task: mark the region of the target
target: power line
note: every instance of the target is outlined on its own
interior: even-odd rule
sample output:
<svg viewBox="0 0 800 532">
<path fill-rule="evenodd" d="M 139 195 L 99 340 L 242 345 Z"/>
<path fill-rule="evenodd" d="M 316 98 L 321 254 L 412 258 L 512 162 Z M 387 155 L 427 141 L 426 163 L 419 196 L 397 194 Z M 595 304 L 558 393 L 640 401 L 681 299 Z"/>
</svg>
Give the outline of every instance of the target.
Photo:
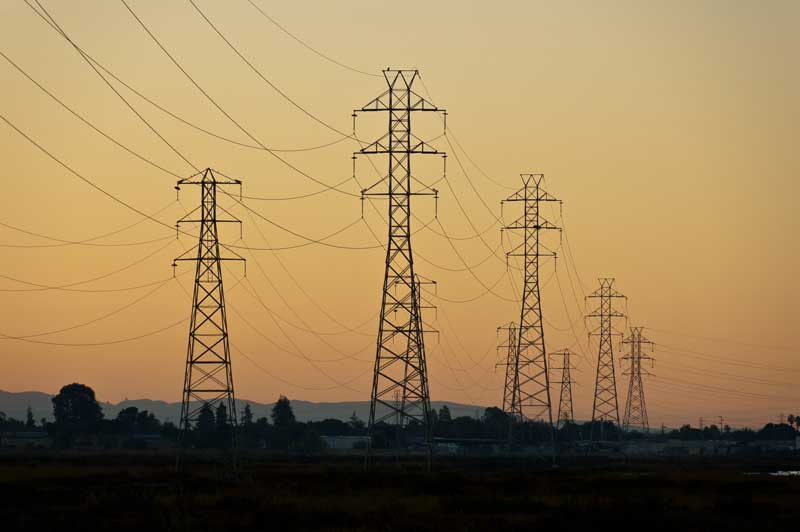
<svg viewBox="0 0 800 532">
<path fill-rule="evenodd" d="M 359 195 L 336 188 L 329 185 L 305 172 L 268 148 L 262 143 L 217 103 L 215 99 L 211 97 L 175 58 L 131 8 L 125 0 L 120 0 L 126 8 L 155 43 L 171 61 L 201 93 L 213 105 L 230 121 L 264 150 L 282 163 L 298 173 L 322 186 L 351 197 L 360 197 Z M 189 1 L 203 17 L 234 50 L 238 52 L 205 16 L 191 0 Z M 329 126 L 306 111 L 281 91 L 278 91 L 287 99 L 310 116 L 324 125 Z M 261 78 L 269 83 L 274 89 L 279 90 L 260 73 Z M 333 128 L 331 129 L 345 136 L 349 136 Z"/>
<path fill-rule="evenodd" d="M 290 381 L 271 372 L 260 364 L 243 350 L 232 342 L 231 343 L 231 348 L 246 359 L 258 369 L 270 377 L 282 383 L 292 387 L 310 391 L 328 391 L 340 389 L 343 387 L 337 384 L 332 386 L 320 386 L 316 387 L 303 385 Z M 359 375 L 360 378 L 363 375 Z"/>
<path fill-rule="evenodd" d="M 189 0 L 190 3 L 200 15 L 213 30 L 250 69 L 260 78 L 285 99 L 304 114 L 321 125 L 333 131 L 346 138 L 352 138 L 352 135 L 343 132 L 337 128 L 329 124 L 312 113 L 299 104 L 278 87 L 271 81 L 243 55 L 241 51 L 236 47 L 232 43 L 205 14 L 196 4 L 193 0 Z"/>
<path fill-rule="evenodd" d="M 490 293 L 499 299 L 509 302 L 516 302 L 515 299 L 506 297 L 497 293 L 482 280 L 474 271 L 474 270 L 465 260 L 453 242 L 449 238 L 445 238 L 459 259 L 464 265 L 469 273 L 477 280 L 480 285 Z M 438 218 L 437 221 L 441 230 L 444 235 L 448 235 L 446 231 Z"/>
<path fill-rule="evenodd" d="M 309 387 L 297 384 L 277 376 L 267 370 L 241 349 L 235 346 L 233 342 L 230 342 L 231 347 L 235 349 L 252 363 L 259 369 L 277 380 L 289 385 L 308 390 L 330 390 L 343 388 L 352 391 L 359 392 L 348 385 L 354 382 L 370 372 L 367 370 L 361 374 L 357 375 L 351 380 L 343 383 L 335 379 L 309 359 L 297 346 L 280 326 L 273 318 L 274 323 L 292 345 L 299 357 L 303 359 L 324 376 L 336 384 L 334 386 L 326 387 Z M 247 277 L 241 277 L 234 286 L 235 287 L 243 281 L 246 281 L 254 291 L 254 287 Z M 186 296 L 191 299 L 191 297 L 186 288 L 179 284 L 179 285 Z M 291 355 L 291 352 L 281 347 L 277 344 L 272 344 Z"/>
<path fill-rule="evenodd" d="M 45 285 L 28 281 L 5 275 L 0 274 L 0 278 L 6 279 L 12 281 L 37 287 L 38 288 L 14 289 L 0 289 L 0 292 L 30 292 L 52 290 L 57 290 L 70 292 L 89 293 L 100 293 L 121 292 L 135 290 L 150 287 L 170 279 L 171 277 L 165 278 L 139 285 L 118 288 L 100 289 L 82 289 L 68 288 L 60 286 Z"/>
<path fill-rule="evenodd" d="M 728 364 L 756 369 L 761 369 L 795 373 L 800 372 L 800 369 L 787 367 L 770 365 L 719 356 L 711 355 L 698 351 L 679 347 L 672 346 L 667 344 L 659 344 L 669 351 L 674 351 L 685 356 L 693 356 L 697 358 L 713 361 L 720 361 Z"/>
<path fill-rule="evenodd" d="M 78 245 L 102 247 L 125 247 L 142 245 L 161 241 L 172 238 L 171 236 L 143 241 L 120 243 L 97 243 L 96 241 L 124 232 L 137 226 L 147 220 L 143 218 L 133 223 L 123 227 L 100 235 L 79 240 L 70 240 L 43 234 L 24 229 L 4 222 L 0 222 L 0 226 L 25 234 L 52 241 L 59 243 L 55 244 L 29 244 L 25 245 L 9 244 L 0 244 L 0 247 L 31 248 L 61 247 L 74 245 Z M 164 207 L 152 213 L 152 216 L 158 216 L 170 207 L 176 203 L 171 202 Z"/>
<path fill-rule="evenodd" d="M 515 190 L 515 187 L 502 184 L 493 179 L 485 172 L 482 169 L 469 155 L 464 149 L 453 134 L 452 127 L 448 128 L 448 132 L 455 142 L 458 147 L 472 165 L 489 181 L 501 188 L 508 190 Z M 425 92 L 431 100 L 433 100 L 431 94 L 422 78 L 419 78 Z M 452 145 L 450 146 L 452 150 L 458 161 L 457 152 Z M 464 169 L 463 165 L 460 165 L 467 179 L 469 179 Z M 500 223 L 502 221 L 496 220 Z M 488 208 L 488 205 L 484 205 Z"/>
<path fill-rule="evenodd" d="M 303 330 L 312 334 L 326 346 L 342 356 L 342 359 L 332 360 L 315 359 L 303 354 L 298 356 L 311 362 L 329 362 L 340 361 L 345 359 L 360 362 L 369 362 L 368 360 L 362 359 L 345 352 L 333 345 L 325 339 L 320 334 L 303 322 L 303 327 L 299 327 L 288 320 L 282 317 L 268 306 L 258 294 L 251 282 L 248 279 L 248 283 L 253 291 L 249 293 L 271 317 L 274 322 L 276 318 L 294 328 Z M 363 352 L 371 346 L 370 342 L 363 347 L 355 351 L 358 355 Z"/>
<path fill-rule="evenodd" d="M 24 0 L 32 10 L 45 20 L 49 19 L 49 23 L 69 42 L 82 58 L 95 72 L 104 82 L 125 104 L 154 134 L 177 155 L 196 171 L 200 170 L 152 126 L 128 101 L 102 74 L 94 65 L 77 45 L 75 45 L 71 39 L 58 24 L 44 7 L 39 0 L 34 0 L 47 17 L 46 19 L 38 12 L 28 0 Z"/>
<path fill-rule="evenodd" d="M 381 77 L 380 74 L 371 73 L 350 66 L 335 59 L 313 47 L 288 30 L 267 13 L 252 0 L 248 0 L 251 5 L 264 17 L 286 34 L 304 47 L 320 57 L 330 62 L 347 70 L 364 75 L 374 77 Z"/>
<path fill-rule="evenodd" d="M 45 154 L 76 177 L 115 202 L 136 213 L 143 217 L 148 219 L 171 230 L 175 229 L 162 221 L 157 219 L 109 192 L 81 174 L 65 163 L 20 129 L 6 117 L 0 114 L 0 118 L 9 126 Z"/>
<path fill-rule="evenodd" d="M 780 346 L 757 343 L 749 343 L 734 339 L 729 338 L 716 337 L 704 335 L 699 335 L 690 333 L 674 331 L 660 328 L 653 328 L 653 330 L 669 334 L 717 342 L 721 342 L 743 346 L 779 351 L 790 351 L 795 352 L 800 351 L 800 348 L 788 346 Z"/>
<path fill-rule="evenodd" d="M 106 313 L 87 321 L 66 327 L 22 335 L 14 335 L 0 334 L 5 339 L 19 340 L 51 335 L 74 330 L 88 326 L 115 315 L 134 306 L 148 298 L 174 279 L 170 278 L 158 284 L 151 290 L 131 301 Z"/>
<path fill-rule="evenodd" d="M 73 42 L 71 44 L 75 47 L 97 67 L 138 97 L 166 115 L 200 132 L 219 140 L 243 147 L 258 150 L 265 150 L 260 146 L 246 143 L 235 140 L 202 127 L 182 117 L 166 108 L 147 96 L 117 75 Z M 322 149 L 339 143 L 347 139 L 343 137 L 332 141 L 318 145 L 308 147 L 288 148 L 283 148 L 269 147 L 270 150 L 277 152 L 301 152 Z M 45 18 L 29 4 L 36 14 L 40 16 L 47 24 L 63 38 L 67 39 L 50 21 Z M 326 188 L 316 193 L 327 191 Z"/>
<path fill-rule="evenodd" d="M 35 0 L 42 10 L 47 14 L 48 20 L 31 5 L 28 0 L 25 1 L 31 9 L 60 34 L 78 51 L 81 56 L 89 65 L 129 108 L 138 117 L 145 123 L 151 131 L 155 134 L 177 154 L 188 163 L 197 171 L 200 169 L 190 162 L 151 125 L 119 92 L 100 72 L 91 59 L 83 50 L 74 43 L 71 39 L 57 24 L 53 18 L 40 3 L 39 0 Z M 358 197 L 358 195 L 338 189 L 338 186 L 331 186 L 303 171 L 276 154 L 275 150 L 271 150 L 259 142 L 260 147 L 272 155 L 285 165 L 298 173 L 324 187 L 328 190 L 335 190 L 343 194 Z M 297 199 L 315 194 L 301 196 L 296 198 L 280 198 L 283 199 Z M 234 123 L 242 129 L 240 125 L 234 121 Z M 210 99 L 216 107 L 216 102 Z"/>
<path fill-rule="evenodd" d="M 28 285 L 38 287 L 34 289 L 15 289 L 17 290 L 7 289 L 1 291 L 32 291 L 59 290 L 78 291 L 76 290 L 71 290 L 73 287 L 91 283 L 104 279 L 131 268 L 143 262 L 169 247 L 172 242 L 167 242 L 167 244 L 154 250 L 150 253 L 122 267 L 107 273 L 92 278 L 56 286 L 44 285 L 3 275 L 1 277 Z M 124 291 L 120 289 L 107 289 L 103 290 L 96 290 L 105 292 L 116 291 Z M 125 290 L 140 288 L 151 285 L 148 284 L 124 289 Z M 83 292 L 88 290 L 79 290 Z"/>
<path fill-rule="evenodd" d="M 38 340 L 27 338 L 14 338 L 0 333 L 1 339 L 6 339 L 30 343 L 64 347 L 92 347 L 113 345 L 130 342 L 152 336 L 173 328 L 187 321 L 188 317 L 166 326 L 141 334 L 134 336 L 119 338 L 111 340 L 94 342 L 78 342 L 72 343 Z"/>
<path fill-rule="evenodd" d="M 23 71 L 4 54 L 0 50 L 0 55 L 3 55 L 10 63 L 16 67 L 32 81 L 43 90 L 79 118 L 87 125 L 117 145 L 121 147 L 138 158 L 167 173 L 176 177 L 180 178 L 181 176 L 162 167 L 148 158 L 131 149 L 104 132 L 82 117 L 73 111 L 45 89 Z M 257 213 L 260 218 L 277 227 L 294 235 L 309 241 L 309 243 L 316 243 L 333 247 L 339 247 L 345 249 L 370 249 L 370 247 L 342 246 L 335 246 L 325 243 L 324 240 L 342 232 L 346 229 L 354 225 L 358 220 L 350 224 L 344 229 L 337 231 L 322 239 L 312 239 L 299 234 L 280 225 Z M 147 243 L 151 241 L 146 241 L 142 242 L 127 244 L 94 244 L 97 245 L 136 245 L 142 243 Z M 302 247 L 309 244 L 294 246 L 288 246 L 278 249 L 294 249 L 298 247 Z M 48 247 L 46 246 L 11 246 L 7 245 L 4 247 Z M 250 209 L 239 200 L 229 195 L 233 199 L 248 209 Z"/>
<path fill-rule="evenodd" d="M 325 345 L 336 352 L 347 358 L 359 361 L 363 361 L 355 357 L 344 352 L 333 345 L 322 335 L 318 334 L 314 329 L 310 327 L 301 314 L 292 307 L 289 302 L 278 289 L 276 285 L 266 273 L 264 269 L 254 254 L 250 251 L 252 257 L 256 264 L 258 270 L 287 308 L 291 311 L 304 327 L 316 337 Z M 276 321 L 277 316 L 262 300 L 252 283 L 248 282 L 253 290 L 252 294 L 269 314 L 275 324 L 288 339 L 289 337 Z M 302 353 L 294 342 L 292 343 L 298 353 Z M 306 354 L 300 355 L 307 360 L 312 361 Z M 264 238 L 263 232 L 261 235 Z"/>
<path fill-rule="evenodd" d="M 254 215 L 260 219 L 281 230 L 306 241 L 306 243 L 302 244 L 287 246 L 267 248 L 259 247 L 250 247 L 246 249 L 255 250 L 279 250 L 294 249 L 310 245 L 315 244 L 338 249 L 355 250 L 367 250 L 376 249 L 380 247 L 376 245 L 366 246 L 359 246 L 335 244 L 329 243 L 325 241 L 340 234 L 361 222 L 360 217 L 344 226 L 321 238 L 314 238 L 306 236 L 273 221 L 250 207 L 242 201 L 227 193 L 226 194 L 249 213 Z M 229 247 L 234 248 L 245 249 L 241 245 L 228 244 Z"/>
<path fill-rule="evenodd" d="M 175 177 L 180 178 L 181 176 L 174 172 L 165 168 L 152 160 L 144 156 L 124 145 L 108 134 L 94 125 L 83 116 L 73 109 L 47 89 L 32 77 L 16 63 L 0 50 L 0 55 L 9 63 L 13 66 L 24 76 L 57 103 L 89 127 L 116 145 L 148 164 L 162 171 Z"/>
<path fill-rule="evenodd" d="M 295 286 L 313 306 L 332 322 L 341 327 L 345 330 L 359 334 L 370 336 L 357 330 L 373 320 L 378 316 L 374 315 L 355 327 L 348 326 L 340 321 L 332 314 L 324 309 L 315 298 L 312 297 L 305 288 L 285 265 L 279 254 L 272 250 L 270 250 L 277 263 Z M 293 309 L 271 281 L 268 276 L 264 275 L 277 295 L 283 300 L 286 305 L 298 319 L 302 322 L 300 314 Z M 270 247 L 270 243 L 255 220 L 252 213 L 248 212 L 253 224 L 262 240 Z M 255 255 L 251 250 L 251 255 L 259 270 L 262 270 L 260 263 Z M 377 238 L 373 232 L 373 237 Z"/>
</svg>

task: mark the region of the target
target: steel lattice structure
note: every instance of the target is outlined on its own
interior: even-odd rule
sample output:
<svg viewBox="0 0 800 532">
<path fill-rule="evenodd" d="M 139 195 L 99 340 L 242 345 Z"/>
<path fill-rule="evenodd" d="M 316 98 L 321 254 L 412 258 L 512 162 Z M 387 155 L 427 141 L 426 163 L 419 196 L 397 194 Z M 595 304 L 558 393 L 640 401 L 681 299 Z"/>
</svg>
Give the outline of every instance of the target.
<svg viewBox="0 0 800 532">
<path fill-rule="evenodd" d="M 642 368 L 642 361 L 653 361 L 653 357 L 642 353 L 642 344 L 649 345 L 652 350 L 653 342 L 642 335 L 643 327 L 630 327 L 630 336 L 623 340 L 623 344 L 630 345 L 630 353 L 621 359 L 630 361 L 630 368 L 623 374 L 629 376 L 629 382 L 626 406 L 623 421 L 623 430 L 628 431 L 632 428 L 639 428 L 644 432 L 649 431 L 649 424 L 646 406 L 642 375 L 649 375 L 648 371 Z"/>
<path fill-rule="evenodd" d="M 427 187 L 418 192 L 412 191 L 412 180 L 419 182 L 411 173 L 412 155 L 431 154 L 443 154 L 412 133 L 412 115 L 416 112 L 444 112 L 412 90 L 413 85 L 419 74 L 417 70 L 383 70 L 388 89 L 356 112 L 385 112 L 388 116 L 388 133 L 362 149 L 356 154 L 388 156 L 388 174 L 378 182 L 362 191 L 362 198 L 369 196 L 388 196 L 388 238 L 384 278 L 367 435 L 372 435 L 375 424 L 386 420 L 397 419 L 400 426 L 419 423 L 423 428 L 430 457 L 431 438 L 430 400 L 424 342 L 424 327 L 422 319 L 418 279 L 415 273 L 411 242 L 411 197 L 415 195 L 437 196 L 437 190 Z M 373 190 L 386 181 L 388 189 L 385 193 Z M 393 400 L 395 392 L 399 392 L 400 402 Z"/>
<path fill-rule="evenodd" d="M 551 353 L 551 357 L 561 357 L 561 367 L 556 366 L 552 366 L 550 370 L 561 370 L 561 380 L 557 382 L 553 384 L 560 384 L 560 393 L 558 409 L 558 414 L 556 418 L 556 428 L 562 427 L 564 423 L 574 421 L 574 415 L 571 384 L 571 352 L 568 348 Z"/>
<path fill-rule="evenodd" d="M 245 261 L 232 251 L 233 257 L 221 257 L 220 248 L 228 249 L 219 242 L 218 223 L 242 223 L 234 217 L 218 218 L 218 209 L 228 213 L 217 205 L 218 186 L 231 185 L 241 186 L 241 181 L 227 178 L 219 179 L 210 168 L 191 177 L 177 181 L 176 190 L 185 185 L 195 185 L 201 188 L 201 204 L 177 222 L 176 227 L 183 223 L 199 223 L 199 236 L 197 248 L 189 250 L 174 260 L 173 267 L 180 261 L 195 261 L 196 266 L 182 400 L 180 427 L 184 444 L 189 430 L 197 420 L 201 409 L 205 403 L 215 410 L 221 404 L 225 405 L 228 422 L 234 430 L 230 430 L 232 448 L 236 448 L 236 430 L 237 420 L 222 272 L 222 261 L 232 260 Z"/>
<path fill-rule="evenodd" d="M 600 322 L 597 328 L 589 332 L 589 336 L 599 337 L 598 362 L 597 366 L 595 390 L 593 403 L 590 439 L 593 434 L 595 421 L 612 421 L 620 425 L 613 347 L 613 337 L 621 335 L 614 330 L 612 319 L 621 318 L 625 315 L 613 307 L 613 299 L 626 298 L 613 287 L 615 279 L 611 278 L 599 278 L 600 287 L 586 297 L 600 300 L 599 306 L 586 318 L 597 318 Z"/>
<path fill-rule="evenodd" d="M 498 331 L 502 330 L 507 332 L 507 338 L 505 343 L 499 345 L 497 349 L 502 349 L 506 351 L 506 361 L 497 365 L 505 365 L 505 372 L 503 402 L 503 412 L 508 413 L 511 419 L 517 419 L 521 417 L 521 411 L 514 412 L 511 408 L 518 408 L 519 406 L 513 399 L 513 394 L 518 388 L 517 380 L 518 374 L 518 365 L 519 359 L 518 355 L 519 337 L 517 331 L 517 324 L 510 321 L 507 325 L 499 327 Z"/>
<path fill-rule="evenodd" d="M 505 230 L 523 231 L 523 241 L 507 253 L 507 257 L 515 256 L 524 258 L 524 274 L 519 323 L 517 329 L 517 360 L 514 378 L 509 381 L 512 386 L 511 394 L 506 390 L 503 394 L 511 396 L 511 405 L 508 411 L 512 416 L 512 423 L 532 419 L 544 420 L 553 426 L 548 367 L 543 326 L 539 275 L 540 257 L 556 257 L 555 252 L 550 250 L 541 242 L 540 232 L 544 230 L 560 230 L 557 226 L 545 219 L 540 210 L 540 203 L 559 201 L 543 189 L 544 174 L 521 174 L 523 187 L 504 201 L 509 202 L 523 202 L 523 213 L 517 220 L 505 226 Z"/>
</svg>

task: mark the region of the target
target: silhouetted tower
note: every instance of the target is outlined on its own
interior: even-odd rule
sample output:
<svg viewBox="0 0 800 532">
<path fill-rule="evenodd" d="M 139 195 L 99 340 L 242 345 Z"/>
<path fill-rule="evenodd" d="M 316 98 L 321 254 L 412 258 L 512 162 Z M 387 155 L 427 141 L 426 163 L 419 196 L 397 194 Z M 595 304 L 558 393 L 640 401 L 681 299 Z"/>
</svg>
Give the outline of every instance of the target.
<svg viewBox="0 0 800 532">
<path fill-rule="evenodd" d="M 561 357 L 561 366 L 552 366 L 550 370 L 561 370 L 561 377 L 560 382 L 554 382 L 554 384 L 560 384 L 560 393 L 556 426 L 558 428 L 568 421 L 574 421 L 574 415 L 571 386 L 571 352 L 568 348 L 551 353 L 552 357 Z"/>
<path fill-rule="evenodd" d="M 613 305 L 613 300 L 626 297 L 613 288 L 614 278 L 599 278 L 600 288 L 586 297 L 600 299 L 599 306 L 587 317 L 598 318 L 600 322 L 597 328 L 589 332 L 589 336 L 595 336 L 599 337 L 598 359 L 590 436 L 590 440 L 593 435 L 595 421 L 614 421 L 619 427 L 620 423 L 613 349 L 613 337 L 621 335 L 613 327 L 612 319 L 624 317 L 623 313 L 617 310 Z"/>
<path fill-rule="evenodd" d="M 519 403 L 514 400 L 514 395 L 518 389 L 518 365 L 519 359 L 518 355 L 519 337 L 516 324 L 514 322 L 510 322 L 498 328 L 498 331 L 506 331 L 507 335 L 504 343 L 500 344 L 497 348 L 506 352 L 505 362 L 498 364 L 505 366 L 505 372 L 503 402 L 503 412 L 509 415 L 509 419 L 519 419 L 523 415 L 519 408 Z"/>
<path fill-rule="evenodd" d="M 649 431 L 649 425 L 646 406 L 642 375 L 649 375 L 648 371 L 642 368 L 642 361 L 650 361 L 652 365 L 653 358 L 647 354 L 642 354 L 642 344 L 649 345 L 652 350 L 653 343 L 642 335 L 643 327 L 630 327 L 630 337 L 623 340 L 623 344 L 630 345 L 630 353 L 622 359 L 630 361 L 630 368 L 623 374 L 629 376 L 628 394 L 623 422 L 623 430 L 627 431 L 638 428 L 645 432 Z"/>
<path fill-rule="evenodd" d="M 224 405 L 230 430 L 231 446 L 235 450 L 237 419 L 222 274 L 222 261 L 234 260 L 245 261 L 242 257 L 231 251 L 219 242 L 218 223 L 242 223 L 217 205 L 217 193 L 220 186 L 233 185 L 241 187 L 241 181 L 228 178 L 218 178 L 210 168 L 177 182 L 176 190 L 185 185 L 198 185 L 201 191 L 201 201 L 199 206 L 178 221 L 176 227 L 183 223 L 199 223 L 199 237 L 196 249 L 190 249 L 173 261 L 173 268 L 178 261 L 195 261 L 196 265 L 182 401 L 180 424 L 184 446 L 187 434 L 197 420 L 200 410 L 206 402 L 216 414 L 220 404 Z M 231 253 L 235 257 L 221 257 L 221 248 Z M 218 218 L 218 210 L 226 213 L 227 217 Z"/>
<path fill-rule="evenodd" d="M 514 387 L 511 407 L 512 421 L 523 421 L 527 419 L 536 419 L 546 421 L 552 426 L 552 415 L 548 368 L 543 326 L 539 274 L 540 257 L 556 257 L 555 252 L 550 250 L 541 242 L 540 232 L 544 230 L 560 230 L 557 226 L 545 219 L 540 209 L 540 203 L 559 201 L 543 189 L 544 174 L 521 174 L 523 187 L 504 201 L 509 202 L 523 202 L 523 215 L 503 229 L 523 231 L 523 241 L 508 253 L 507 257 L 515 256 L 522 257 L 524 262 L 524 274 L 518 334 L 517 363 L 515 368 Z"/>
<path fill-rule="evenodd" d="M 414 112 L 440 112 L 437 107 L 416 93 L 412 87 L 418 75 L 418 70 L 386 70 L 382 71 L 389 89 L 354 113 L 371 111 L 386 112 L 388 116 L 388 133 L 360 150 L 357 154 L 384 154 L 388 156 L 388 174 L 378 182 L 362 191 L 362 199 L 367 196 L 388 196 L 388 238 L 384 279 L 367 436 L 371 436 L 376 423 L 397 418 L 402 426 L 412 423 L 420 423 L 424 429 L 430 457 L 431 444 L 430 403 L 424 344 L 424 334 L 411 245 L 411 195 L 437 195 L 437 190 L 427 187 L 418 192 L 412 191 L 412 179 L 419 184 L 418 177 L 412 177 L 411 168 L 412 155 L 442 153 L 412 134 L 411 118 Z M 396 390 L 400 392 L 401 400 L 398 406 L 392 399 Z M 386 182 L 386 191 L 376 192 L 372 190 Z M 369 461 L 370 449 L 368 445 L 367 456 Z"/>
</svg>

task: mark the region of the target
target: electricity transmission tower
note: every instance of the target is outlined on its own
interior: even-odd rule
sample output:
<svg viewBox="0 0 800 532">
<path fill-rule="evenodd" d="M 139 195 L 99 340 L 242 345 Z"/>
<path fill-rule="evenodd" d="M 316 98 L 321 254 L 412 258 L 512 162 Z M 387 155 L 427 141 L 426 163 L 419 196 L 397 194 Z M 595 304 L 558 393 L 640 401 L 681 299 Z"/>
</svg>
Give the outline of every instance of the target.
<svg viewBox="0 0 800 532">
<path fill-rule="evenodd" d="M 524 274 L 520 316 L 517 332 L 517 357 L 512 384 L 510 411 L 513 423 L 533 419 L 547 421 L 552 429 L 552 415 L 548 368 L 543 327 L 539 274 L 539 257 L 556 257 L 555 252 L 551 251 L 541 242 L 540 232 L 544 230 L 560 230 L 545 218 L 540 209 L 540 203 L 559 201 L 543 189 L 544 174 L 521 174 L 523 187 L 504 201 L 523 203 L 523 214 L 511 224 L 504 226 L 506 230 L 523 231 L 523 241 L 508 253 L 507 257 L 515 256 L 524 258 Z"/>
<path fill-rule="evenodd" d="M 218 223 L 242 223 L 217 204 L 218 187 L 230 185 L 241 186 L 241 181 L 228 178 L 219 179 L 210 168 L 193 176 L 177 181 L 176 190 L 185 185 L 198 185 L 201 191 L 200 205 L 177 222 L 176 227 L 183 223 L 199 223 L 199 237 L 196 249 L 189 249 L 173 261 L 173 268 L 180 261 L 195 261 L 196 265 L 181 411 L 180 426 L 183 447 L 187 444 L 187 438 L 201 411 L 207 403 L 218 417 L 221 412 L 220 405 L 224 406 L 225 413 L 230 430 L 230 444 L 235 453 L 237 442 L 236 433 L 237 419 L 222 274 L 222 261 L 234 260 L 245 261 L 238 254 L 231 252 L 235 257 L 223 257 L 220 252 L 221 248 L 230 252 L 219 240 Z M 218 218 L 218 210 L 225 213 L 226 217 Z"/>
<path fill-rule="evenodd" d="M 642 369 L 642 361 L 653 361 L 653 357 L 642 353 L 642 344 L 649 345 L 652 350 L 653 342 L 642 335 L 643 327 L 630 327 L 630 337 L 623 340 L 623 344 L 630 344 L 630 353 L 622 359 L 630 361 L 630 367 L 624 374 L 630 376 L 625 413 L 623 419 L 623 430 L 628 431 L 632 428 L 639 428 L 644 432 L 649 431 L 649 426 L 642 378 L 642 374 L 649 375 L 648 371 Z"/>
<path fill-rule="evenodd" d="M 611 278 L 599 278 L 600 287 L 586 298 L 600 299 L 599 306 L 586 318 L 599 318 L 599 327 L 589 332 L 589 337 L 596 336 L 600 338 L 599 342 L 598 359 L 590 436 L 591 441 L 594 429 L 595 421 L 600 420 L 602 429 L 604 422 L 610 420 L 620 426 L 613 348 L 613 337 L 620 335 L 614 328 L 612 322 L 613 318 L 621 318 L 625 315 L 613 306 L 613 299 L 626 298 L 613 287 L 615 279 Z"/>
<path fill-rule="evenodd" d="M 376 423 L 390 419 L 399 419 L 398 430 L 407 425 L 419 425 L 423 428 L 429 459 L 432 452 L 430 402 L 418 279 L 415 274 L 411 243 L 411 197 L 415 195 L 437 196 L 437 190 L 423 186 L 421 191 L 412 191 L 412 180 L 419 183 L 411 170 L 412 155 L 442 154 L 412 133 L 412 114 L 416 112 L 443 112 L 413 90 L 413 85 L 419 74 L 417 70 L 387 70 L 382 71 L 389 89 L 355 112 L 384 112 L 388 114 L 388 133 L 362 149 L 356 154 L 388 156 L 388 174 L 376 183 L 362 191 L 362 200 L 368 196 L 388 196 L 388 238 L 376 354 L 372 387 L 368 431 L 370 441 Z M 400 399 L 399 404 L 392 400 L 395 391 L 399 391 Z M 386 191 L 375 191 L 385 181 Z M 371 450 L 368 442 L 367 459 L 368 464 Z"/>
<path fill-rule="evenodd" d="M 498 345 L 498 349 L 506 349 L 506 361 L 497 365 L 505 365 L 505 381 L 503 399 L 503 412 L 509 415 L 509 419 L 519 419 L 522 415 L 518 402 L 514 400 L 514 395 L 518 388 L 518 365 L 519 359 L 518 355 L 519 337 L 517 331 L 517 327 L 514 322 L 511 322 L 498 328 L 498 331 L 507 331 L 507 336 L 506 343 Z M 516 407 L 516 411 L 511 409 Z"/>
<path fill-rule="evenodd" d="M 571 352 L 568 348 L 551 353 L 551 357 L 561 357 L 561 367 L 553 366 L 549 369 L 556 370 L 561 369 L 561 378 L 560 382 L 554 382 L 554 384 L 560 384 L 560 393 L 558 409 L 558 414 L 556 420 L 556 428 L 561 427 L 564 423 L 574 421 L 574 415 L 572 395 L 571 370 Z"/>
</svg>

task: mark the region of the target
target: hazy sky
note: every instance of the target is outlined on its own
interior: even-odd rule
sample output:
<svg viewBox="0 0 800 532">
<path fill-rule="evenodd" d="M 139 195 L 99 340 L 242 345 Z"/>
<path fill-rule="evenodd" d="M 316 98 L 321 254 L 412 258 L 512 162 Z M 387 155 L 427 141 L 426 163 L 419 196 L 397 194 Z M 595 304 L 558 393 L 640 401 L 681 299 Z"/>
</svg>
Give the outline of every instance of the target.
<svg viewBox="0 0 800 532">
<path fill-rule="evenodd" d="M 382 68 L 418 68 L 433 101 L 448 110 L 449 136 L 433 142 L 448 153 L 447 181 L 439 182 L 438 221 L 421 228 L 434 214 L 433 200 L 416 200 L 415 265 L 418 273 L 437 280 L 436 312 L 425 316 L 442 334 L 426 338 L 432 399 L 495 405 L 503 399 L 496 328 L 520 314 L 500 247 L 499 202 L 519 185 L 519 172 L 545 172 L 548 190 L 564 201 L 562 221 L 557 208 L 548 213 L 565 228 L 565 241 L 548 236 L 560 259 L 541 266 L 548 349 L 574 349 L 575 417 L 590 417 L 597 349 L 586 340 L 584 294 L 597 288 L 597 277 L 616 276 L 616 287 L 628 297 L 629 325 L 641 325 L 656 345 L 654 375 L 645 382 L 651 426 L 725 417 L 733 425 L 773 421 L 781 413 L 800 413 L 798 377 L 799 221 L 794 205 L 798 192 L 800 2 L 641 2 L 408 2 L 402 11 L 382 2 L 255 2 L 312 47 L 353 68 L 378 74 Z M 135 214 L 75 177 L 0 120 L 0 156 L 3 166 L 0 334 L 30 338 L 0 340 L 0 389 L 54 391 L 73 380 L 93 386 L 102 400 L 145 397 L 179 401 L 185 353 L 190 303 L 179 286 L 191 287 L 191 265 L 183 262 L 172 281 L 171 259 L 194 242 Z M 306 400 L 368 400 L 384 262 L 383 248 L 349 250 L 309 244 L 292 250 L 247 252 L 247 280 L 234 287 L 244 270 L 236 264 L 225 270 L 237 397 L 268 402 L 280 394 Z M 351 112 L 385 90 L 384 79 L 353 72 L 319 57 L 282 32 L 246 1 L 196 3 L 263 75 L 298 105 L 291 104 L 236 56 L 189 3 L 130 0 L 129 5 L 203 89 L 248 132 L 269 148 L 298 149 L 329 143 L 342 137 L 296 107 L 345 132 L 352 130 Z M 78 172 L 121 199 L 169 224 L 198 202 L 198 190 L 184 190 L 176 202 L 173 177 L 194 172 L 131 111 L 66 41 L 20 0 L 0 0 L 0 48 L 5 55 L 94 126 L 169 171 L 150 166 L 90 129 L 0 57 L 1 115 Z M 219 136 L 253 145 L 164 55 L 120 1 L 42 2 L 74 42 L 126 83 L 171 112 Z M 245 181 L 245 195 L 272 198 L 314 193 L 322 188 L 265 152 L 226 142 L 188 127 L 111 80 L 112 84 L 166 140 L 198 167 L 211 166 Z M 352 223 L 353 227 L 325 242 L 352 247 L 378 246 L 366 224 L 384 241 L 387 229 L 379 216 L 355 198 L 329 191 L 299 201 L 244 200 L 264 217 L 308 238 L 318 239 Z M 350 177 L 354 142 L 346 140 L 321 149 L 279 155 L 324 183 L 336 184 Z M 282 247 L 308 243 L 224 201 L 244 221 L 243 246 Z M 358 136 L 368 139 L 382 135 L 386 117 L 371 114 L 358 118 Z M 441 161 L 415 162 L 415 176 L 427 184 L 441 178 Z M 442 123 L 427 115 L 414 124 L 420 138 L 440 135 Z M 357 180 L 367 186 L 378 178 L 363 156 L 357 164 Z M 28 235 L 9 226 L 67 241 L 84 241 L 134 224 L 123 232 L 83 245 Z M 618 367 L 621 410 L 628 386 Z M 90 346 L 147 334 L 175 325 L 138 340 Z M 349 180 L 342 188 L 357 194 L 360 186 Z M 505 205 L 504 218 L 514 220 L 514 205 Z M 238 231 L 225 231 L 226 242 L 238 241 Z M 520 271 L 508 271 L 519 287 Z M 443 226 L 456 250 L 441 236 Z"/>
</svg>

